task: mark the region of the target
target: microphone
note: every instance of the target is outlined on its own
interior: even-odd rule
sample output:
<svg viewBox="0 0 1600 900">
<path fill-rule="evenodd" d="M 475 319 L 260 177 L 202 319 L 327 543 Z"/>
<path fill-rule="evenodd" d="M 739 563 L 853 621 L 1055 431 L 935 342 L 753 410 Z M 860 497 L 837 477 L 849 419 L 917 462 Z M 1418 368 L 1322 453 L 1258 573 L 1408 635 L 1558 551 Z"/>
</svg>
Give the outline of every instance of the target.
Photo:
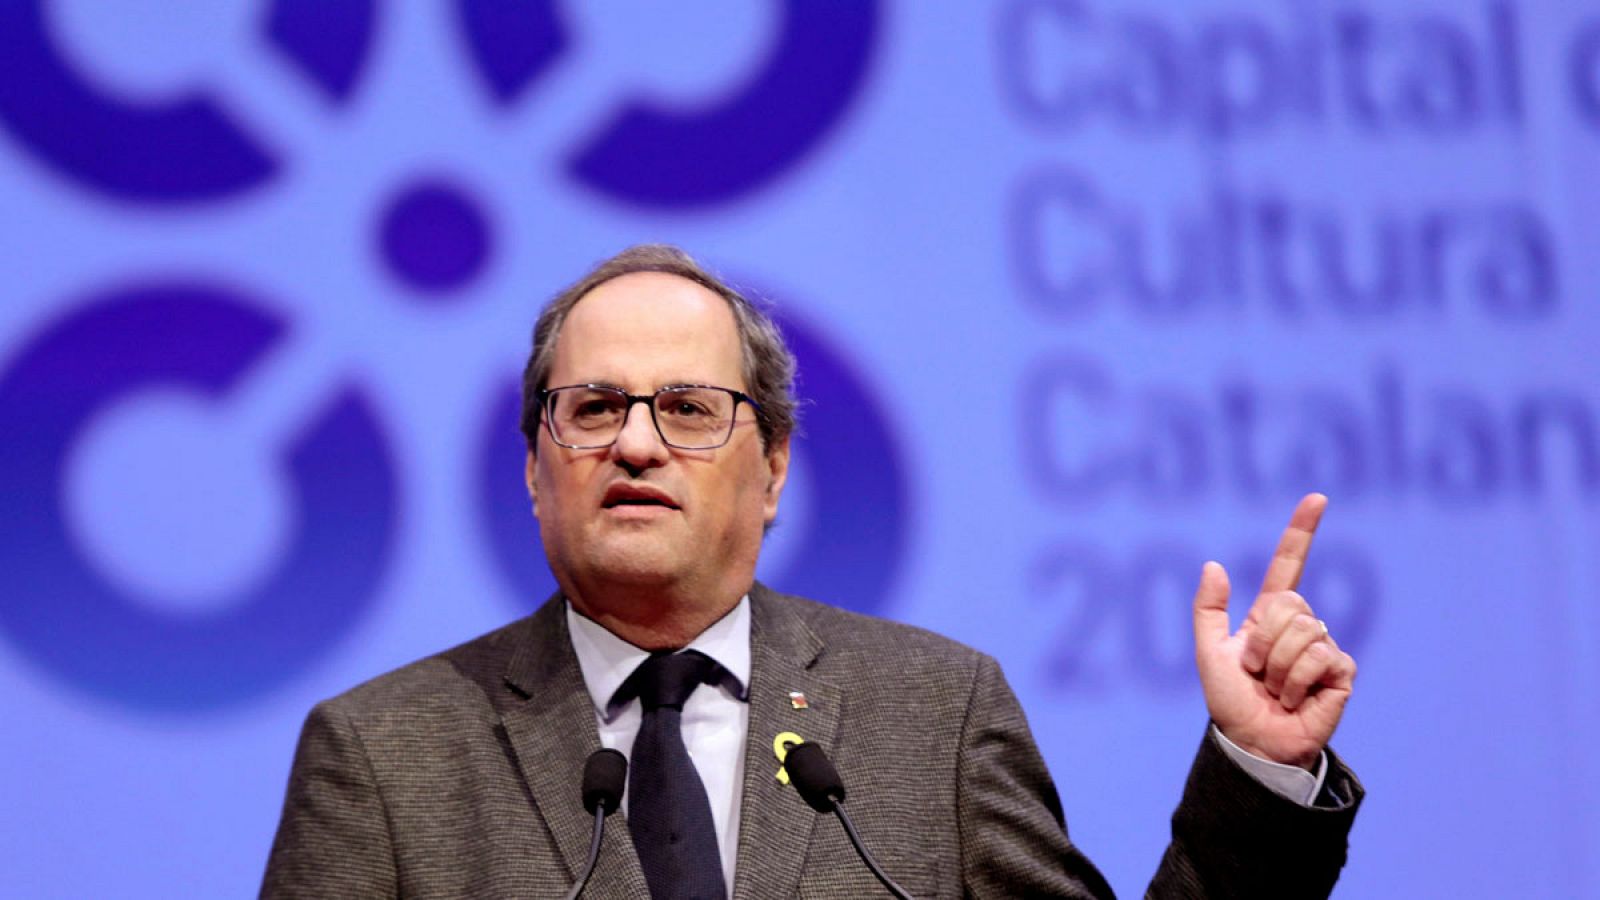
<svg viewBox="0 0 1600 900">
<path fill-rule="evenodd" d="M 790 747 L 783 761 L 784 769 L 804 801 L 819 813 L 832 812 L 838 817 L 858 855 L 882 885 L 900 900 L 915 900 L 884 872 L 862 842 L 843 805 L 846 792 L 838 772 L 819 745 L 807 742 Z"/>
<path fill-rule="evenodd" d="M 586 885 L 596 866 L 603 836 L 605 818 L 620 807 L 621 799 L 626 784 L 627 760 L 618 750 L 602 749 L 591 754 L 586 761 L 582 783 L 582 800 L 584 808 L 595 817 L 591 848 L 585 868 L 564 900 L 575 900 Z"/>
</svg>

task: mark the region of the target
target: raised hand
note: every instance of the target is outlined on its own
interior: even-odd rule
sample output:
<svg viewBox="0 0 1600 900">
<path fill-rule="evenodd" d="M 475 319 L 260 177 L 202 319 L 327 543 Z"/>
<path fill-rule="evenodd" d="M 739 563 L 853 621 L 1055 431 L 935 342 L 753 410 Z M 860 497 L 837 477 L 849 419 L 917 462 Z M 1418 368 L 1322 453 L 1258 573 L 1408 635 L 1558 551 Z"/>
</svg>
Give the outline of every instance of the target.
<svg viewBox="0 0 1600 900">
<path fill-rule="evenodd" d="M 1295 591 L 1328 498 L 1313 492 L 1299 502 L 1281 538 L 1258 595 L 1239 631 L 1230 634 L 1228 612 L 1230 590 L 1227 572 L 1218 562 L 1205 563 L 1193 605 L 1197 666 L 1208 710 L 1214 723 L 1227 738 L 1246 751 L 1280 763 L 1311 767 L 1333 734 L 1351 692 L 1357 666 L 1351 656 L 1340 650 L 1323 622 L 1316 617 L 1306 599 Z"/>
</svg>

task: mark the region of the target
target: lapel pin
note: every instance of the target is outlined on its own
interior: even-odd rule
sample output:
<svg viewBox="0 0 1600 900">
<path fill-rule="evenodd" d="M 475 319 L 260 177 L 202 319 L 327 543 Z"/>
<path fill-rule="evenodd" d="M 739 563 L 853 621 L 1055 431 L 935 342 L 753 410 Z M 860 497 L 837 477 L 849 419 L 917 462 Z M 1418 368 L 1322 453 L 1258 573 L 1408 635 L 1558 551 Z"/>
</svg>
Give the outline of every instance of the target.
<svg viewBox="0 0 1600 900">
<path fill-rule="evenodd" d="M 808 700 L 803 692 L 796 691 L 792 691 L 788 693 L 792 708 L 798 710 L 804 710 L 809 708 Z"/>
<path fill-rule="evenodd" d="M 773 743 L 773 751 L 780 765 L 775 777 L 783 785 L 789 785 L 789 777 L 782 765 L 790 748 L 804 742 L 804 739 L 794 732 L 782 732 L 775 737 Z"/>
</svg>

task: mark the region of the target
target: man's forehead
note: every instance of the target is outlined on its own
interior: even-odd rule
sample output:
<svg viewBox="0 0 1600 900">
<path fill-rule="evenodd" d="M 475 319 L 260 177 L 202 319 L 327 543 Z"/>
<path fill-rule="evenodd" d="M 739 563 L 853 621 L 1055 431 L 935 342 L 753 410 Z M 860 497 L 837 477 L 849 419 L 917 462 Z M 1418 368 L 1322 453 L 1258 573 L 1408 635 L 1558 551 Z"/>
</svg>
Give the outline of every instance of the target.
<svg viewBox="0 0 1600 900">
<path fill-rule="evenodd" d="M 741 353 L 736 321 L 726 299 L 691 280 L 667 273 L 639 272 L 609 280 L 585 294 L 569 311 L 557 338 L 552 369 L 552 378 L 705 380 L 714 378 L 718 384 L 741 377 Z"/>
</svg>

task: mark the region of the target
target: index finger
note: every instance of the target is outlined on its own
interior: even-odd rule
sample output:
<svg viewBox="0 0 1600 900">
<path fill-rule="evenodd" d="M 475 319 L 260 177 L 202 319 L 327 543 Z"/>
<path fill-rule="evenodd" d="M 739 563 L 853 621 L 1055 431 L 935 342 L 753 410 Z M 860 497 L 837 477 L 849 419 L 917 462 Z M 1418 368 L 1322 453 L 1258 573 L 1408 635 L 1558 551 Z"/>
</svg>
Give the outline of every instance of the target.
<svg viewBox="0 0 1600 900">
<path fill-rule="evenodd" d="M 1293 590 L 1298 586 L 1314 535 L 1327 504 L 1327 497 L 1320 493 L 1311 493 L 1301 499 L 1280 539 L 1263 581 L 1262 593 Z"/>
</svg>

